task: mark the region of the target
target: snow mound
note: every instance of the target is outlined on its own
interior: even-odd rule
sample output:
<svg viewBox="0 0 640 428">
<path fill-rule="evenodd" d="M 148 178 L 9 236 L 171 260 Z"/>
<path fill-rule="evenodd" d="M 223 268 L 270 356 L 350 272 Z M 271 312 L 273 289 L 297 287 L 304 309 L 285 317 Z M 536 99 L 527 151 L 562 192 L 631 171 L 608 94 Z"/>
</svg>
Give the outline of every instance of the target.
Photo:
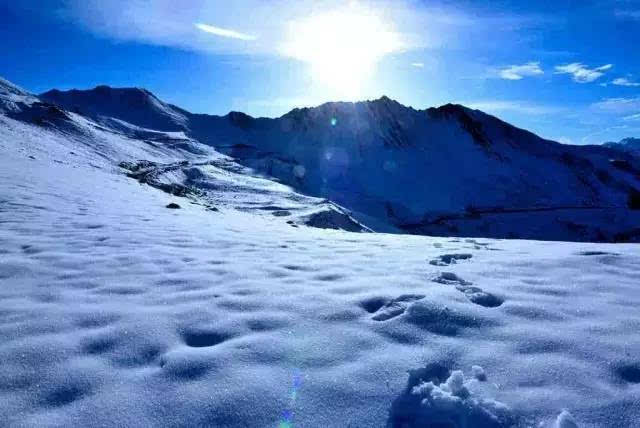
<svg viewBox="0 0 640 428">
<path fill-rule="evenodd" d="M 567 410 L 563 410 L 557 418 L 555 423 L 554 428 L 579 428 L 575 420 L 571 414 Z"/>
<path fill-rule="evenodd" d="M 472 367 L 472 374 L 474 378 L 480 381 L 485 381 L 487 380 L 487 376 L 482 366 L 474 365 Z"/>
<path fill-rule="evenodd" d="M 388 426 L 392 428 L 434 427 L 461 428 L 473 427 L 478 428 L 497 428 L 518 426 L 518 418 L 507 405 L 493 399 L 477 396 L 470 391 L 470 386 L 478 381 L 473 378 L 467 379 L 461 370 L 450 371 L 443 366 L 437 364 L 433 364 L 421 370 L 410 372 L 409 382 L 405 391 L 394 403 Z"/>
</svg>

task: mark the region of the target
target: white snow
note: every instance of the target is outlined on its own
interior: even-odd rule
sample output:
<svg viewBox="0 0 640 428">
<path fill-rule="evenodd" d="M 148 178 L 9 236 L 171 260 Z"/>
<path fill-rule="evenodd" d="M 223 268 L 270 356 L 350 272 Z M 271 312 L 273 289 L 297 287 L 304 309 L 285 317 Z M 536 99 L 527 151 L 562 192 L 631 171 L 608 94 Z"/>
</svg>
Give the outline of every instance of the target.
<svg viewBox="0 0 640 428">
<path fill-rule="evenodd" d="M 570 412 L 563 410 L 556 420 L 554 428 L 577 428 L 578 426 Z"/>
<path fill-rule="evenodd" d="M 411 394 L 418 396 L 421 401 L 413 425 L 418 426 L 460 426 L 488 427 L 507 426 L 514 423 L 510 414 L 510 409 L 505 405 L 494 400 L 478 399 L 474 397 L 465 384 L 465 377 L 462 371 L 454 370 L 447 380 L 437 385 L 430 381 L 421 383 L 411 389 Z"/>
<path fill-rule="evenodd" d="M 12 427 L 181 426 L 258 427 L 415 427 L 437 422 L 452 427 L 632 427 L 640 420 L 639 247 L 633 244 L 600 244 L 410 236 L 325 230 L 287 220 L 329 203 L 297 194 L 283 185 L 259 176 L 192 140 L 185 151 L 101 127 L 80 115 L 69 113 L 71 118 L 56 125 L 37 126 L 0 115 L 0 425 Z M 168 183 L 203 182 L 204 196 L 176 197 L 128 177 L 118 163 L 145 159 L 167 166 L 186 159 L 191 164 L 157 176 Z M 270 215 L 274 204 L 293 216 Z M 166 209 L 174 201 L 181 209 Z"/>
<path fill-rule="evenodd" d="M 480 381 L 486 381 L 487 379 L 486 373 L 482 367 L 477 365 L 473 365 L 472 368 L 472 374 L 474 378 Z"/>
<path fill-rule="evenodd" d="M 0 111 L 5 110 L 9 112 L 15 112 L 20 111 L 20 105 L 30 105 L 38 101 L 38 99 L 12 83 L 0 77 Z"/>
</svg>

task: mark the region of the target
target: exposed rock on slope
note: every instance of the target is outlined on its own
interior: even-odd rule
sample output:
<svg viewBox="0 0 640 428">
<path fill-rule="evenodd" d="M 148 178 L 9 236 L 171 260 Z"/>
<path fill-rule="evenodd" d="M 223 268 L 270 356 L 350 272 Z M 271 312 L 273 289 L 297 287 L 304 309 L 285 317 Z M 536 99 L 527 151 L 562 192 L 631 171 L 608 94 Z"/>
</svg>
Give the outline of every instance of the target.
<svg viewBox="0 0 640 428">
<path fill-rule="evenodd" d="M 308 194 L 329 199 L 350 209 L 360 218 L 376 225 L 375 229 L 423 234 L 607 241 L 640 239 L 632 230 L 640 219 L 640 214 L 629 209 L 632 197 L 640 188 L 640 159 L 611 148 L 569 146 L 546 140 L 479 111 L 452 104 L 421 111 L 406 107 L 386 97 L 371 101 L 354 103 L 329 103 L 313 108 L 296 109 L 277 119 L 255 118 L 235 111 L 223 117 L 192 114 L 162 102 L 146 90 L 134 89 L 112 89 L 101 87 L 89 91 L 49 92 L 41 96 L 66 108 L 86 112 L 101 122 L 110 117 L 144 127 L 183 132 L 186 136 L 214 147 L 243 163 Z"/>
<path fill-rule="evenodd" d="M 187 120 L 179 109 L 161 102 L 149 92 L 141 89 L 112 90 L 107 87 L 99 87 L 89 93 L 51 91 L 45 95 L 51 101 L 44 101 L 4 80 L 0 80 L 0 128 L 16 132 L 20 135 L 38 135 L 27 141 L 43 141 L 32 150 L 59 163 L 79 163 L 91 158 L 91 165 L 96 168 L 124 169 L 130 177 L 176 196 L 189 198 L 191 203 L 207 206 L 210 211 L 216 211 L 218 206 L 234 210 L 252 211 L 270 219 L 296 227 L 303 225 L 322 228 L 343 229 L 356 232 L 365 232 L 370 230 L 352 218 L 347 210 L 325 199 L 310 197 L 294 192 L 290 187 L 264 177 L 188 136 L 182 129 Z M 288 216 L 276 215 L 271 213 L 286 211 Z M 122 107 L 126 112 L 117 114 Z M 111 112 L 115 117 L 104 115 Z M 37 158 L 30 152 L 31 159 Z"/>
</svg>

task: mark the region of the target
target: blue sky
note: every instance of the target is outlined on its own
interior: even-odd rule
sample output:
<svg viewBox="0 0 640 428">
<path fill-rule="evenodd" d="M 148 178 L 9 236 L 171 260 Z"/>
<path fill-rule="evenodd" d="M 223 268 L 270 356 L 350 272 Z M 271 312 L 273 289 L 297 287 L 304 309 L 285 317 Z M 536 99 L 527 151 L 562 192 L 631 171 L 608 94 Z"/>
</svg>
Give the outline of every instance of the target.
<svg viewBox="0 0 640 428">
<path fill-rule="evenodd" d="M 595 0 L 542 2 L 509 0 L 484 2 L 471 1 L 365 0 L 357 1 L 314 0 L 158 1 L 140 0 L 48 0 L 19 2 L 0 0 L 1 76 L 35 93 L 51 89 L 87 88 L 102 84 L 146 87 L 165 100 L 195 112 L 222 114 L 235 109 L 257 116 L 278 116 L 293 108 L 335 100 L 373 99 L 385 95 L 419 109 L 454 101 L 483 110 L 544 137 L 577 144 L 596 143 L 640 135 L 640 59 L 637 43 L 640 38 L 640 0 Z"/>
</svg>

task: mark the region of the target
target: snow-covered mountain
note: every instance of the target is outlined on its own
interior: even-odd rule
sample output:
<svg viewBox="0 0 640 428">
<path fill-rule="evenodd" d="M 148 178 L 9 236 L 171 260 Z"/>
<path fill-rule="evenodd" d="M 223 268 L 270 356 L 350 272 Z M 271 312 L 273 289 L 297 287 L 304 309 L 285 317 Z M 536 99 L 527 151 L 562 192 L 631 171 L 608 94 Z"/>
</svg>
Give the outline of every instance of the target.
<svg viewBox="0 0 640 428">
<path fill-rule="evenodd" d="M 76 90 L 64 91 L 52 90 L 40 95 L 42 99 L 58 105 L 64 106 L 68 110 L 76 112 L 100 122 L 110 123 L 110 118 L 116 118 L 141 127 L 161 131 L 181 131 L 186 129 L 188 113 L 174 106 L 164 103 L 147 90 L 139 88 L 125 88 L 119 89 L 106 86 L 99 86 L 90 91 L 80 91 Z"/>
<path fill-rule="evenodd" d="M 58 107 L 1 80 L 0 91 L 0 427 L 239 427 L 508 428 L 636 427 L 640 416 L 640 338 L 638 328 L 640 257 L 637 244 L 576 243 L 436 237 L 347 232 L 367 230 L 333 202 L 304 195 L 237 162 L 196 139 L 194 129 L 218 129 L 215 138 L 252 135 L 247 130 L 287 123 L 282 133 L 325 137 L 321 160 L 312 160 L 306 150 L 292 167 L 300 188 L 315 174 L 302 165 L 322 165 L 332 191 L 336 188 L 335 170 L 323 163 L 334 159 L 351 172 L 352 136 L 337 123 L 327 131 L 314 116 L 321 113 L 346 120 L 337 110 L 399 108 L 388 100 L 358 104 L 339 104 L 290 113 L 289 120 L 255 120 L 237 113 L 223 118 L 185 115 L 189 128 L 148 129 L 122 119 Z M 445 122 L 453 134 L 449 165 L 493 158 L 498 143 L 487 144 L 475 125 L 457 126 L 460 107 L 449 107 L 427 116 L 436 130 Z M 232 148 L 240 158 L 283 176 L 293 161 L 272 152 L 247 145 Z M 385 134 L 388 148 L 377 140 L 380 128 L 362 134 L 377 136 L 362 148 L 368 160 L 367 149 L 422 152 L 400 133 Z M 345 133 L 344 151 L 327 152 L 333 132 Z M 442 173 L 443 187 L 465 169 L 432 165 Z M 459 158 L 455 149 L 464 142 L 479 149 Z M 612 153 L 606 148 L 585 149 L 594 160 Z M 616 158 L 620 171 L 629 171 L 624 158 Z M 282 153 L 295 152 L 291 137 Z M 433 140 L 442 151 L 448 148 L 440 139 Z M 467 131 L 477 135 L 478 141 L 468 140 Z M 541 165 L 549 155 L 544 147 Z M 385 184 L 377 175 L 371 182 Z"/>
<path fill-rule="evenodd" d="M 41 98 L 64 108 L 82 113 L 103 124 L 112 123 L 114 118 L 141 127 L 180 132 L 231 156 L 239 162 L 278 179 L 304 193 L 329 199 L 350 209 L 356 217 L 376 230 L 422 234 L 574 240 L 618 241 L 639 240 L 640 215 L 636 210 L 640 186 L 640 160 L 618 150 L 602 147 L 584 147 L 565 145 L 543 139 L 482 112 L 451 104 L 425 110 L 414 110 L 388 98 L 356 103 L 328 103 L 315 108 L 296 109 L 277 119 L 254 118 L 236 111 L 222 117 L 190 113 L 161 101 L 147 91 L 140 89 L 113 89 L 102 86 L 89 91 L 47 92 Z"/>
<path fill-rule="evenodd" d="M 23 141 L 23 147 L 31 146 L 29 156 L 51 158 L 57 162 L 75 164 L 90 164 L 98 168 L 115 169 L 141 182 L 178 196 L 189 197 L 193 203 L 201 204 L 217 210 L 216 204 L 237 210 L 251 210 L 295 227 L 299 224 L 319 227 L 361 231 L 370 230 L 351 217 L 348 211 L 325 199 L 310 197 L 297 193 L 287 186 L 260 175 L 188 136 L 176 126 L 156 126 L 164 131 L 145 128 L 117 118 L 100 116 L 94 114 L 68 111 L 54 104 L 42 100 L 3 80 L 0 84 L 0 131 L 32 136 Z M 121 98 L 115 105 L 121 102 L 129 103 L 132 113 L 126 118 L 132 121 L 134 116 L 147 125 L 159 122 L 158 115 L 169 121 L 180 117 L 144 90 L 115 91 Z M 98 88 L 97 93 L 103 96 L 105 88 Z M 108 104 L 104 99 L 98 98 L 97 102 Z M 38 140 L 47 141 L 46 145 L 39 144 Z M 6 144 L 12 139 L 6 138 Z"/>
<path fill-rule="evenodd" d="M 603 144 L 604 146 L 622 151 L 636 154 L 640 154 L 640 138 L 633 138 L 625 138 L 618 142 L 608 142 Z"/>
</svg>

